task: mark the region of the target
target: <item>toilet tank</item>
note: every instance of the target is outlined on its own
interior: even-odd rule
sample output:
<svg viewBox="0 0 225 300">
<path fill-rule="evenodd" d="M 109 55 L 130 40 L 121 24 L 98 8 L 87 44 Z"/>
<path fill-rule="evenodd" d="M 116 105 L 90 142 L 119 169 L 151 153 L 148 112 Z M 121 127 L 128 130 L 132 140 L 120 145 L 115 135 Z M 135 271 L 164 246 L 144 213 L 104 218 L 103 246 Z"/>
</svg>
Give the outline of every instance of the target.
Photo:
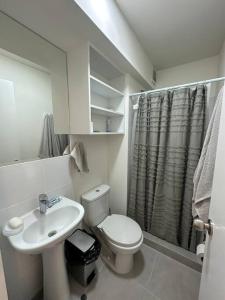
<svg viewBox="0 0 225 300">
<path fill-rule="evenodd" d="M 87 225 L 91 227 L 97 226 L 99 224 L 108 216 L 109 212 L 109 196 L 110 186 L 103 184 L 99 186 L 98 186 L 87 192 L 82 195 L 82 204 L 85 210 L 84 220 Z"/>
</svg>

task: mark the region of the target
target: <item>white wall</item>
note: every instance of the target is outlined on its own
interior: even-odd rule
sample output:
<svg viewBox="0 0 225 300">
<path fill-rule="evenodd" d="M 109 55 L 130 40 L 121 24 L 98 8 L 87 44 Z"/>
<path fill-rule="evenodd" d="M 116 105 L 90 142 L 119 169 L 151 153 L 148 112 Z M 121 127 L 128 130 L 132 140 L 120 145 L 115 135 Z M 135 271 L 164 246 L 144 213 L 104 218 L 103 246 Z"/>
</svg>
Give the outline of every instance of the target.
<svg viewBox="0 0 225 300">
<path fill-rule="evenodd" d="M 79 135 L 71 135 L 70 138 L 72 148 L 76 141 L 80 141 L 84 144 L 87 154 L 87 158 L 90 171 L 89 173 L 75 173 L 74 178 L 75 198 L 79 201 L 82 194 L 88 190 L 100 184 L 105 183 L 109 184 L 111 188 L 110 197 L 110 207 L 113 213 L 127 214 L 127 205 L 128 167 L 128 132 L 129 128 L 128 123 L 129 101 L 129 93 L 136 92 L 143 88 L 139 83 L 127 74 L 124 79 L 118 78 L 112 83 L 120 90 L 124 90 L 125 98 L 125 135 L 111 136 L 101 136 Z"/>
<path fill-rule="evenodd" d="M 38 194 L 45 192 L 50 196 L 61 194 L 73 199 L 74 198 L 73 185 L 73 177 L 74 171 L 68 156 L 54 158 L 46 159 L 0 167 L 0 231 L 2 231 L 2 227 L 7 220 L 15 216 L 19 216 L 38 206 Z M 22 254 L 12 248 L 7 239 L 0 234 L 0 245 L 4 268 L 9 299 L 12 300 L 31 300 L 42 287 L 42 268 L 41 257 L 38 255 L 30 255 Z"/>
<path fill-rule="evenodd" d="M 157 71 L 157 75 L 156 88 L 166 87 L 176 85 L 192 82 L 204 80 L 213 78 L 217 77 L 218 73 L 219 56 L 214 56 L 208 58 L 177 66 L 170 68 Z"/>
<path fill-rule="evenodd" d="M 79 141 L 83 143 L 86 151 L 87 158 L 89 170 L 89 173 L 83 173 L 75 172 L 73 179 L 74 190 L 75 200 L 80 201 L 82 194 L 92 188 L 100 184 L 104 183 L 108 183 L 108 152 L 107 137 L 105 136 L 71 135 L 70 137 L 71 147 L 73 148 L 75 141 Z"/>
<path fill-rule="evenodd" d="M 82 193 L 100 184 L 105 183 L 109 184 L 111 186 L 110 199 L 110 207 L 113 213 L 120 213 L 126 215 L 127 211 L 127 193 L 128 175 L 127 171 L 128 165 L 128 132 L 129 128 L 128 123 L 129 99 L 128 94 L 134 92 L 139 91 L 143 87 L 130 76 L 126 75 L 123 80 L 119 78 L 120 87 L 116 86 L 121 90 L 124 90 L 125 95 L 125 135 L 113 136 L 101 136 L 79 135 L 71 135 L 70 138 L 72 147 L 77 140 L 83 142 L 87 154 L 87 158 L 90 171 L 89 173 L 81 173 L 75 172 L 74 177 L 74 181 L 75 197 L 78 202 L 80 200 Z M 114 85 L 118 84 L 114 81 Z"/>
<path fill-rule="evenodd" d="M 108 137 L 108 144 L 109 166 L 109 183 L 112 189 L 110 195 L 110 206 L 113 213 L 117 213 L 126 215 L 127 213 L 128 184 L 128 170 L 129 138 L 129 125 L 130 127 L 129 118 L 129 106 L 130 102 L 129 95 L 131 93 L 140 91 L 143 87 L 135 80 L 130 76 L 126 74 L 124 83 L 125 105 L 125 136 L 114 136 Z"/>
<path fill-rule="evenodd" d="M 215 56 L 204 59 L 173 67 L 157 71 L 157 75 L 156 88 L 167 87 L 194 82 L 210 79 L 218 77 L 218 70 L 220 62 L 220 58 L 218 54 L 217 56 Z M 206 117 L 206 121 L 205 119 L 206 124 L 205 128 L 207 128 L 214 106 L 217 96 L 217 92 L 218 85 L 214 84 L 208 86 L 207 102 Z"/>
<path fill-rule="evenodd" d="M 74 0 L 80 7 L 89 17 L 102 32 L 127 60 L 140 74 L 151 86 L 152 83 L 153 67 L 148 56 L 139 42 L 135 34 L 131 29 L 123 15 L 114 0 L 103 0 L 99 1 L 93 0 L 86 1 L 82 0 Z"/>
<path fill-rule="evenodd" d="M 52 113 L 52 92 L 50 75 L 44 71 L 28 65 L 10 57 L 0 54 L 0 79 L 11 81 L 13 85 L 14 92 L 15 120 L 15 136 L 19 145 L 18 156 L 14 159 L 23 160 L 30 160 L 38 157 L 43 126 L 43 118 L 45 113 Z M 7 124 L 2 124 L 4 128 L 4 135 L 7 135 L 7 130 L 11 128 Z M 6 119 L 10 116 L 6 115 Z M 10 138 L 10 133 L 7 137 Z M 1 145 L 3 141 L 0 141 Z"/>
<path fill-rule="evenodd" d="M 225 40 L 219 56 L 219 76 L 225 76 Z"/>
</svg>

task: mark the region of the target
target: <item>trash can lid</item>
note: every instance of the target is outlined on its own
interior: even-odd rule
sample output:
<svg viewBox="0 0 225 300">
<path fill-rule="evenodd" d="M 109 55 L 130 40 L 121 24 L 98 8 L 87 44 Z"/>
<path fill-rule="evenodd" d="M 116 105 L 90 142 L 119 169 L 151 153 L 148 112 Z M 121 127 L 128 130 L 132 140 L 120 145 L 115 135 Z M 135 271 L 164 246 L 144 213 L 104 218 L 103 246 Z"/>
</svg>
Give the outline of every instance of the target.
<svg viewBox="0 0 225 300">
<path fill-rule="evenodd" d="M 81 251 L 84 253 L 91 248 L 95 241 L 95 239 L 85 232 L 79 229 L 75 231 L 73 235 L 70 236 L 67 240 L 70 242 Z"/>
</svg>

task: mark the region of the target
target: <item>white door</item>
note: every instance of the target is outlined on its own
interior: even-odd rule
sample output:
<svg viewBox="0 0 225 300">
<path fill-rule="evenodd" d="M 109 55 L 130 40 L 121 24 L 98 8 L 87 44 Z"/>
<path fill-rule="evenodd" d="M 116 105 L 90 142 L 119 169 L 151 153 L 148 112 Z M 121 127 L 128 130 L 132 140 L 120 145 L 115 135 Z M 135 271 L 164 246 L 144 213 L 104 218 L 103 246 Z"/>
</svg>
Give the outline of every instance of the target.
<svg viewBox="0 0 225 300">
<path fill-rule="evenodd" d="M 6 300 L 8 299 L 7 294 L 5 282 L 4 272 L 3 267 L 1 255 L 1 251 L 0 254 L 0 299 L 2 300 Z"/>
<path fill-rule="evenodd" d="M 225 300 L 225 92 L 224 94 L 220 125 L 220 129 L 218 139 L 217 154 L 215 168 L 212 196 L 210 208 L 209 217 L 214 224 L 213 229 L 213 235 L 207 237 L 206 244 L 206 249 L 200 288 L 199 300 Z"/>
</svg>

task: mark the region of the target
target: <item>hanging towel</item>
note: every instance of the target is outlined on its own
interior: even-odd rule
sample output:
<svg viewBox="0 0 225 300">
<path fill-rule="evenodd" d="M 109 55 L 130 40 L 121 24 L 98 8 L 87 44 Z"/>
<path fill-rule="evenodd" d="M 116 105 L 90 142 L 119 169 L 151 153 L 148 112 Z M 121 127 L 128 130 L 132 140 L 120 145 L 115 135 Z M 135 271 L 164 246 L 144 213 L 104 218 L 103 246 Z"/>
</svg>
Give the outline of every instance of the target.
<svg viewBox="0 0 225 300">
<path fill-rule="evenodd" d="M 70 153 L 70 145 L 67 145 L 63 153 L 63 155 L 69 155 Z"/>
<path fill-rule="evenodd" d="M 222 88 L 219 93 L 217 98 L 213 112 L 209 123 L 200 157 L 194 176 L 193 181 L 194 185 L 193 194 L 193 199 L 192 211 L 193 217 L 198 217 L 205 222 L 209 221 L 208 220 L 208 216 L 211 197 L 214 170 L 216 155 L 217 144 L 219 128 L 221 111 L 223 98 L 223 94 L 224 88 Z"/>
<path fill-rule="evenodd" d="M 42 158 L 46 158 L 58 156 L 62 156 L 65 149 L 68 144 L 68 135 L 62 134 L 55 134 L 54 129 L 54 124 L 53 115 L 51 114 L 46 114 L 44 118 L 44 122 L 42 136 L 40 148 L 39 153 L 39 157 Z"/>
<path fill-rule="evenodd" d="M 74 147 L 70 155 L 73 159 L 79 172 L 89 172 L 88 164 L 87 162 L 86 153 L 83 144 L 81 142 L 77 142 Z"/>
</svg>

